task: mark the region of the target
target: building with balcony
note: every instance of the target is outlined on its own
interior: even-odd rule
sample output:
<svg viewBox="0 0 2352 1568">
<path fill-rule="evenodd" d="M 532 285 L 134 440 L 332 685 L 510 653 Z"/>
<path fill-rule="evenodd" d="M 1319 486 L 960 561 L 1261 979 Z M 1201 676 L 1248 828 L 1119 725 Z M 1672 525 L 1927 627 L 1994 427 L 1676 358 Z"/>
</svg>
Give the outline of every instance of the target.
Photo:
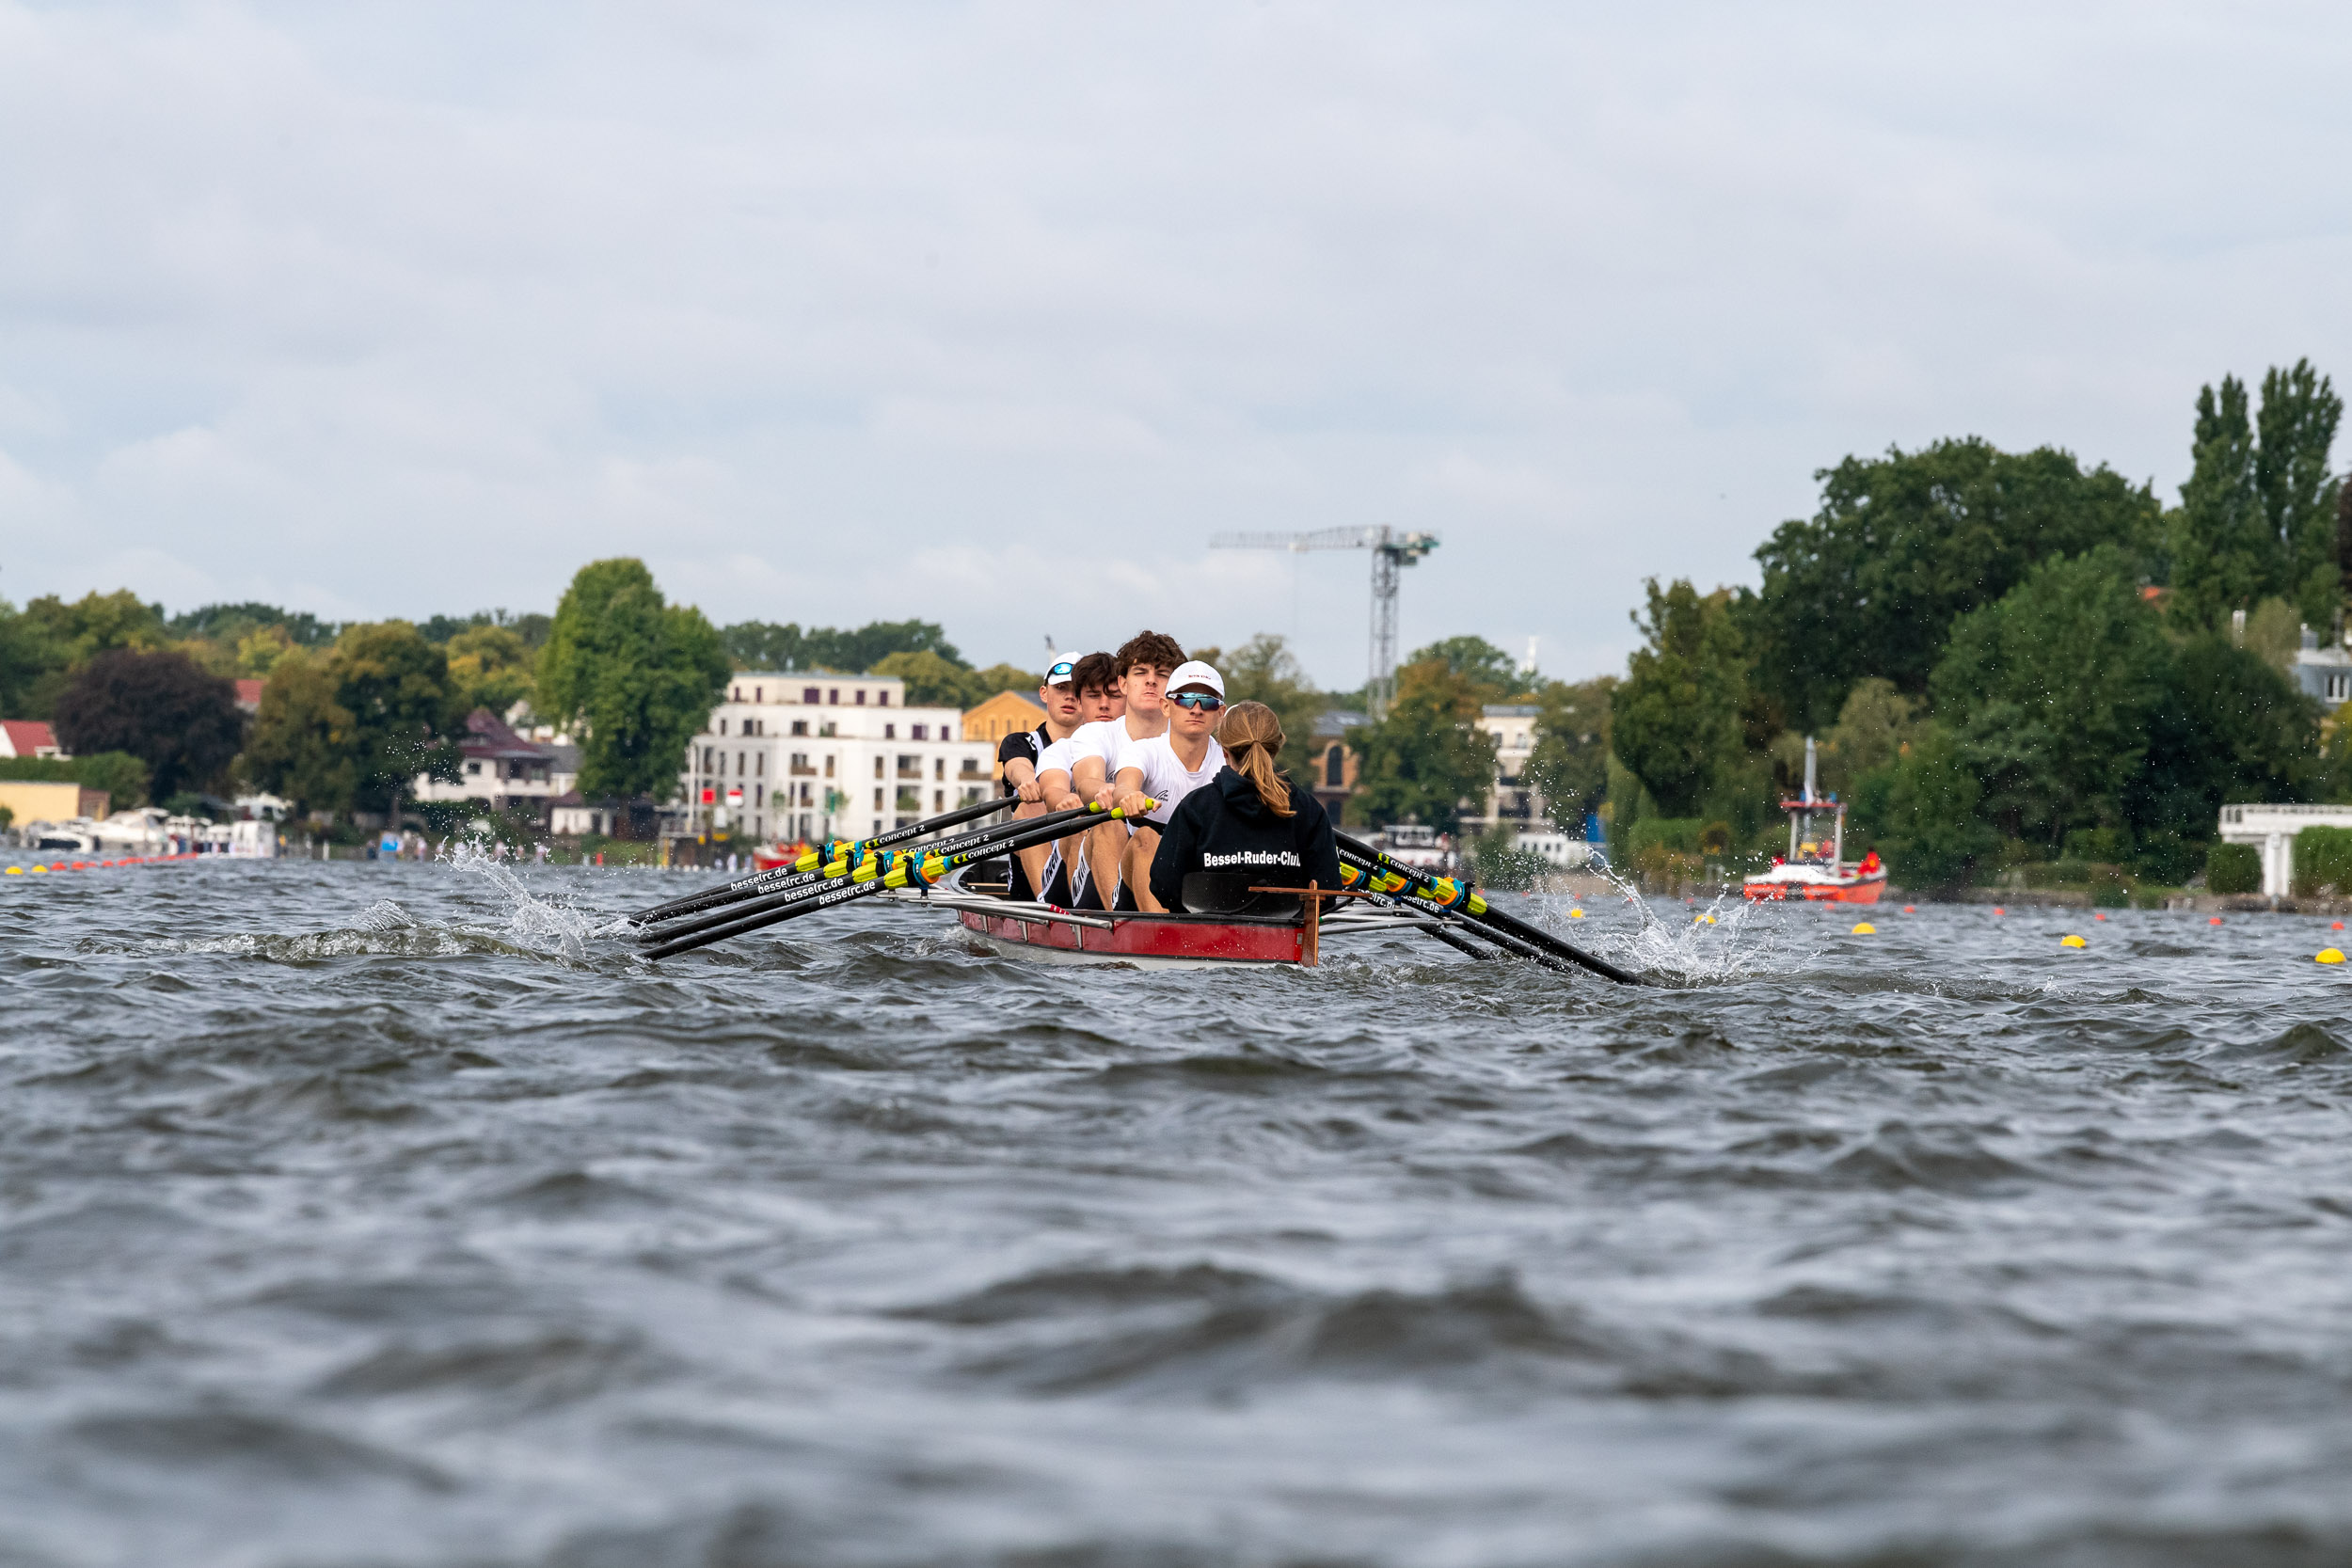
<svg viewBox="0 0 2352 1568">
<path fill-rule="evenodd" d="M 759 838 L 786 839 L 867 835 L 968 804 L 993 791 L 993 743 L 963 733 L 963 712 L 952 707 L 907 707 L 899 677 L 746 672 L 731 676 L 726 694 L 689 747 L 681 778 L 690 833 L 725 828 Z"/>
<path fill-rule="evenodd" d="M 421 773 L 410 784 L 410 797 L 419 802 L 472 801 L 491 810 L 533 816 L 545 825 L 554 802 L 573 792 L 579 768 L 577 748 L 567 744 L 538 742 L 523 738 L 503 721 L 485 708 L 477 708 L 468 717 L 460 742 L 460 777 L 454 781 L 441 781 Z"/>
</svg>

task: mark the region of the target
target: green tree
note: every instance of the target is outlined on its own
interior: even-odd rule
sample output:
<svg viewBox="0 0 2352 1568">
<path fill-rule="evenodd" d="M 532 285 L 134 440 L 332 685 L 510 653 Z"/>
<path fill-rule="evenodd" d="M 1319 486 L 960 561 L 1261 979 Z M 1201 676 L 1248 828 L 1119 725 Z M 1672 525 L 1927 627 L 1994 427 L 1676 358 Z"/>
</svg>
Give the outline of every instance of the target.
<svg viewBox="0 0 2352 1568">
<path fill-rule="evenodd" d="M 2340 483 L 2329 471 L 2330 451 L 2344 406 L 2327 377 L 2318 375 L 2306 358 L 2289 370 L 2270 369 L 2264 376 L 2254 478 L 2268 536 L 2276 542 L 2279 565 L 2269 589 L 2295 601 L 2305 621 L 2323 627 L 2329 626 L 2341 596 L 2341 578 L 2334 561 L 2334 516 Z"/>
<path fill-rule="evenodd" d="M 244 773 L 262 787 L 294 800 L 301 811 L 339 815 L 353 808 L 358 785 L 357 719 L 337 702 L 337 682 L 330 657 L 297 649 L 278 663 L 267 679 L 243 759 Z"/>
<path fill-rule="evenodd" d="M 687 743 L 703 727 L 724 689 L 731 667 L 719 633 L 697 609 L 668 606 L 643 562 L 620 557 L 581 567 L 562 599 L 537 670 L 538 701 L 545 714 L 574 723 L 582 734 L 581 792 L 595 797 L 666 797 L 675 791 Z"/>
<path fill-rule="evenodd" d="M 1456 675 L 1466 678 L 1486 694 L 1486 700 L 1498 702 L 1525 690 L 1526 683 L 1508 653 L 1485 639 L 1474 635 L 1456 635 L 1414 652 L 1408 663 L 1441 658 Z"/>
<path fill-rule="evenodd" d="M 968 707 L 977 705 L 972 693 L 972 672 L 951 663 L 935 652 L 923 650 L 890 654 L 876 662 L 867 673 L 902 678 L 905 682 L 905 702 L 910 705 Z"/>
<path fill-rule="evenodd" d="M 969 667 L 957 649 L 946 641 L 943 627 L 935 623 L 911 620 L 900 622 L 877 622 L 853 629 L 823 627 L 802 628 L 799 625 L 748 622 L 731 626 L 720 634 L 734 669 L 786 671 L 822 669 L 850 673 L 877 673 L 880 662 L 895 654 L 933 653 L 958 670 Z"/>
<path fill-rule="evenodd" d="M 61 676 L 66 665 L 65 654 L 41 622 L 0 600 L 0 718 L 46 718 L 50 708 L 40 694 L 53 675 Z"/>
<path fill-rule="evenodd" d="M 2050 448 L 2008 454 L 1973 436 L 1874 459 L 1851 458 L 1820 473 L 1822 503 L 1813 518 L 1786 522 L 1758 551 L 1762 588 L 1739 605 L 1741 626 L 1756 661 L 1755 681 L 1801 733 L 1825 730 L 1856 680 L 1876 674 L 1909 695 L 1924 694 L 1955 617 L 2006 594 L 2040 561 L 2112 543 L 2151 562 L 2159 541 L 2161 512 L 2151 488 L 2135 486 L 2104 466 L 2086 472 L 2070 453 Z"/>
<path fill-rule="evenodd" d="M 411 624 L 398 620 L 347 626 L 338 641 L 330 661 L 337 706 L 352 718 L 349 751 L 355 770 L 355 803 L 365 809 L 395 811 L 416 776 L 421 773 L 453 781 L 458 775 L 459 752 L 453 737 L 468 711 L 450 677 L 446 657 Z"/>
<path fill-rule="evenodd" d="M 1193 657 L 1216 669 L 1224 681 L 1228 702 L 1257 701 L 1274 711 L 1282 728 L 1286 742 L 1279 761 L 1282 771 L 1310 790 L 1319 784 L 1321 753 L 1314 728 L 1328 705 L 1280 635 L 1262 632 L 1229 653 L 1214 646 L 1193 650 Z"/>
<path fill-rule="evenodd" d="M 1740 768 L 1746 748 L 1741 711 L 1747 695 L 1746 658 L 1725 589 L 1702 597 L 1686 578 L 1661 589 L 1654 578 L 1646 582 L 1647 618 L 1634 617 L 1645 643 L 1629 657 L 1628 677 L 1610 694 L 1613 752 L 1653 797 L 1661 815 L 1677 818 L 1698 815 L 1704 802 Z"/>
<path fill-rule="evenodd" d="M 203 639 L 233 645 L 258 630 L 280 628 L 290 643 L 310 649 L 326 649 L 332 645 L 341 628 L 308 612 L 298 612 L 259 602 L 211 605 L 172 616 L 164 628 L 175 639 Z"/>
<path fill-rule="evenodd" d="M 123 752 L 138 758 L 150 768 L 152 791 L 160 798 L 212 787 L 240 750 L 245 718 L 236 705 L 233 685 L 208 673 L 181 653 L 111 649 L 81 665 L 56 705 L 56 726 L 60 743 L 71 752 Z"/>
<path fill-rule="evenodd" d="M 1902 752 L 1859 776 L 1854 792 L 1853 824 L 1867 834 L 1887 863 L 1890 880 L 1908 888 L 1951 887 L 1967 883 L 1979 861 L 1992 850 L 1996 836 L 1983 819 L 1981 793 L 1973 762 L 1949 731 L 1931 723 L 1916 727 Z"/>
<path fill-rule="evenodd" d="M 1458 828 L 1464 800 L 1483 800 L 1493 781 L 1494 738 L 1476 727 L 1486 690 L 1470 678 L 1455 673 L 1444 659 L 1435 657 L 1404 665 L 1397 672 L 1397 697 L 1384 720 L 1349 730 L 1347 738 L 1359 756 L 1359 791 L 1347 801 L 1350 819 L 1377 826 L 1410 819 L 1451 832 Z"/>
<path fill-rule="evenodd" d="M 1819 737 L 1819 788 L 1850 798 L 1863 777 L 1894 762 L 1904 751 L 1920 726 L 1924 702 L 1905 695 L 1881 676 L 1857 681 L 1839 710 L 1837 721 Z M 1802 785 L 1804 737 L 1792 731 L 1777 736 L 1772 746 L 1779 769 L 1792 790 Z"/>
<path fill-rule="evenodd" d="M 2325 626 L 2331 622 L 2341 593 L 2335 517 L 2340 487 L 2329 472 L 2329 453 L 2343 411 L 2342 400 L 2304 359 L 2289 370 L 2270 369 L 2262 381 L 2260 413 L 2252 413 L 2246 386 L 2232 375 L 2201 388 L 2196 406 L 2191 473 L 2170 524 L 2173 580 L 2179 610 L 2194 627 L 2210 628 L 2267 596 L 2288 600 L 2303 621 Z"/>
<path fill-rule="evenodd" d="M 528 700 L 533 693 L 533 656 L 520 634 L 510 626 L 485 623 L 463 629 L 451 637 L 446 643 L 447 669 L 461 711 L 470 713 L 476 706 L 502 716 L 518 701 Z"/>
<path fill-rule="evenodd" d="M 1999 602 L 1962 616 L 1932 680 L 1936 706 L 1983 783 L 1985 805 L 2015 835 L 2057 850 L 2071 829 L 2121 826 L 2128 815 L 2125 793 L 2149 747 L 2148 727 L 2164 678 L 2169 651 L 2154 613 L 2138 596 L 2129 558 L 2109 546 L 2077 558 L 2045 562 Z"/>
<path fill-rule="evenodd" d="M 1597 812 L 1608 798 L 1608 767 L 1613 727 L 1611 698 L 1619 682 L 1610 675 L 1577 683 L 1551 681 L 1537 690 L 1534 739 L 1523 774 L 1543 796 L 1551 819 L 1562 832 L 1581 837 L 1587 814 Z"/>
<path fill-rule="evenodd" d="M 2215 833 L 2219 807 L 2237 800 L 2308 800 L 2320 779 L 2317 719 L 2311 703 L 2286 674 L 2252 651 L 2208 633 L 2169 649 L 2156 703 L 2149 713 L 2147 752 L 2124 790 L 2132 824 L 2144 840 L 2203 841 Z"/>
</svg>

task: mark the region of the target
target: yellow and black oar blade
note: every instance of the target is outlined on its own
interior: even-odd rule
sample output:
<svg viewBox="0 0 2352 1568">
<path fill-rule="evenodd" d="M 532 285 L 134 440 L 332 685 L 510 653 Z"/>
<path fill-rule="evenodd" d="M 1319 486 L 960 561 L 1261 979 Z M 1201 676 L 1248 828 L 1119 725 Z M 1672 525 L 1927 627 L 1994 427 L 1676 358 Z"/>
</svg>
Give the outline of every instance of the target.
<svg viewBox="0 0 2352 1568">
<path fill-rule="evenodd" d="M 955 870 L 977 862 L 1047 842 L 1066 834 L 1074 820 L 1096 813 L 1114 819 L 1125 816 L 1118 810 L 1090 806 L 995 828 L 968 847 L 951 852 L 902 852 L 889 870 L 861 881 L 848 877 L 811 896 L 787 896 L 782 907 L 751 913 L 731 911 L 723 921 L 697 930 L 670 937 L 646 949 L 645 957 L 657 960 L 843 903 L 909 884 L 930 885 Z M 1148 813 L 1157 803 L 1147 800 L 1143 809 Z"/>
<path fill-rule="evenodd" d="M 643 926 L 798 885 L 818 874 L 826 858 L 814 848 L 790 865 L 774 867 L 720 887 L 669 901 L 628 916 L 628 923 Z M 1017 797 L 998 796 L 847 846 L 850 850 L 870 850 L 914 839 L 1019 805 Z"/>
<path fill-rule="evenodd" d="M 649 947 L 665 947 L 675 940 L 750 917 L 794 905 L 852 882 L 864 883 L 885 874 L 894 852 L 885 850 L 867 853 L 847 867 L 798 875 L 771 889 L 682 913 L 658 930 L 646 932 L 641 940 Z M 931 847 L 933 852 L 957 852 L 974 846 L 993 843 L 997 837 L 1047 818 L 1033 818 L 1022 823 L 1001 824 Z M 1073 823 L 1090 815 L 1085 807 L 1059 814 L 1056 822 Z"/>
<path fill-rule="evenodd" d="M 1472 922 L 1504 932 L 1523 942 L 1623 985 L 1645 985 L 1644 979 L 1529 924 L 1493 908 L 1468 884 L 1435 877 L 1397 861 L 1374 847 L 1346 833 L 1334 831 L 1336 846 L 1371 864 L 1404 878 L 1415 894 L 1457 912 Z"/>
</svg>

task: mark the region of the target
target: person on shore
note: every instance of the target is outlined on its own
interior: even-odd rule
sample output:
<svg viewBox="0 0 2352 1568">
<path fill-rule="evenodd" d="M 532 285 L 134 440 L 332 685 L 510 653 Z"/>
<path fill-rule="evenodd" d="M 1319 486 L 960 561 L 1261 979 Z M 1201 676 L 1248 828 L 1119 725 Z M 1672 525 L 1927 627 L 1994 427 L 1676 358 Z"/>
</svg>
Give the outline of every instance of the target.
<svg viewBox="0 0 2352 1568">
<path fill-rule="evenodd" d="M 1132 889 L 1136 908 L 1145 912 L 1164 912 L 1164 906 L 1152 891 L 1150 871 L 1166 824 L 1184 799 L 1212 781 L 1227 761 L 1215 734 L 1225 705 L 1222 675 L 1204 661 L 1186 661 L 1171 673 L 1167 692 L 1168 729 L 1160 736 L 1130 743 L 1121 750 L 1114 775 L 1117 804 L 1135 825 L 1120 866 L 1121 887 Z M 1147 815 L 1143 806 L 1147 799 L 1155 803 Z"/>
<path fill-rule="evenodd" d="M 1013 811 L 1011 821 L 1043 815 L 1043 792 L 1037 781 L 1037 761 L 1046 748 L 1073 734 L 1083 721 L 1083 705 L 1076 678 L 1076 660 L 1064 658 L 1055 661 L 1041 679 L 1037 697 L 1047 717 L 1034 729 L 1009 734 L 1000 743 L 998 753 L 1003 794 L 1019 797 L 1023 803 Z M 1046 845 L 1016 852 L 1010 867 L 1009 896 L 1025 901 L 1035 897 L 1052 850 Z"/>
<path fill-rule="evenodd" d="M 1337 890 L 1343 881 L 1329 816 L 1311 793 L 1279 773 L 1274 763 L 1285 741 L 1277 715 L 1263 704 L 1243 701 L 1227 709 L 1217 736 L 1228 761 L 1206 786 L 1192 791 L 1172 813 L 1150 864 L 1150 892 L 1169 911 L 1184 912 L 1183 886 L 1185 876 L 1200 872 L 1246 873 L 1255 885 Z"/>
<path fill-rule="evenodd" d="M 1060 777 L 1051 755 L 1040 764 L 1048 804 L 1056 811 L 1090 803 L 1110 808 L 1117 798 L 1111 772 L 1120 750 L 1129 743 L 1157 736 L 1168 728 L 1164 694 L 1170 676 L 1185 660 L 1182 647 L 1165 634 L 1145 630 L 1127 641 L 1114 657 L 1114 667 L 1124 706 L 1119 720 L 1081 726 L 1066 743 L 1067 776 Z M 1084 853 L 1090 903 L 1083 900 L 1072 907 L 1108 910 L 1136 907 L 1132 895 L 1120 903 L 1120 865 L 1131 835 L 1128 823 L 1111 820 L 1089 831 Z"/>
</svg>

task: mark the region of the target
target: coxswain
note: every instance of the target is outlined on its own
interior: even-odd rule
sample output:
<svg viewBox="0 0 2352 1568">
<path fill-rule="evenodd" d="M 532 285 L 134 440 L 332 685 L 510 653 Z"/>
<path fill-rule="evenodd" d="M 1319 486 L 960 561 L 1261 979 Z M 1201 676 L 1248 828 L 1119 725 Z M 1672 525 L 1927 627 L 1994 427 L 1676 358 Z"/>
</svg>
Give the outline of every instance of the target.
<svg viewBox="0 0 2352 1568">
<path fill-rule="evenodd" d="M 1329 816 L 1311 793 L 1280 774 L 1275 765 L 1285 739 L 1275 713 L 1262 704 L 1245 701 L 1229 706 L 1217 732 L 1227 763 L 1207 785 L 1191 792 L 1170 816 L 1152 861 L 1149 885 L 1154 899 L 1169 911 L 1184 912 L 1183 887 L 1186 876 L 1201 872 L 1248 874 L 1255 885 L 1337 890 L 1341 885 L 1341 872 Z"/>
</svg>

